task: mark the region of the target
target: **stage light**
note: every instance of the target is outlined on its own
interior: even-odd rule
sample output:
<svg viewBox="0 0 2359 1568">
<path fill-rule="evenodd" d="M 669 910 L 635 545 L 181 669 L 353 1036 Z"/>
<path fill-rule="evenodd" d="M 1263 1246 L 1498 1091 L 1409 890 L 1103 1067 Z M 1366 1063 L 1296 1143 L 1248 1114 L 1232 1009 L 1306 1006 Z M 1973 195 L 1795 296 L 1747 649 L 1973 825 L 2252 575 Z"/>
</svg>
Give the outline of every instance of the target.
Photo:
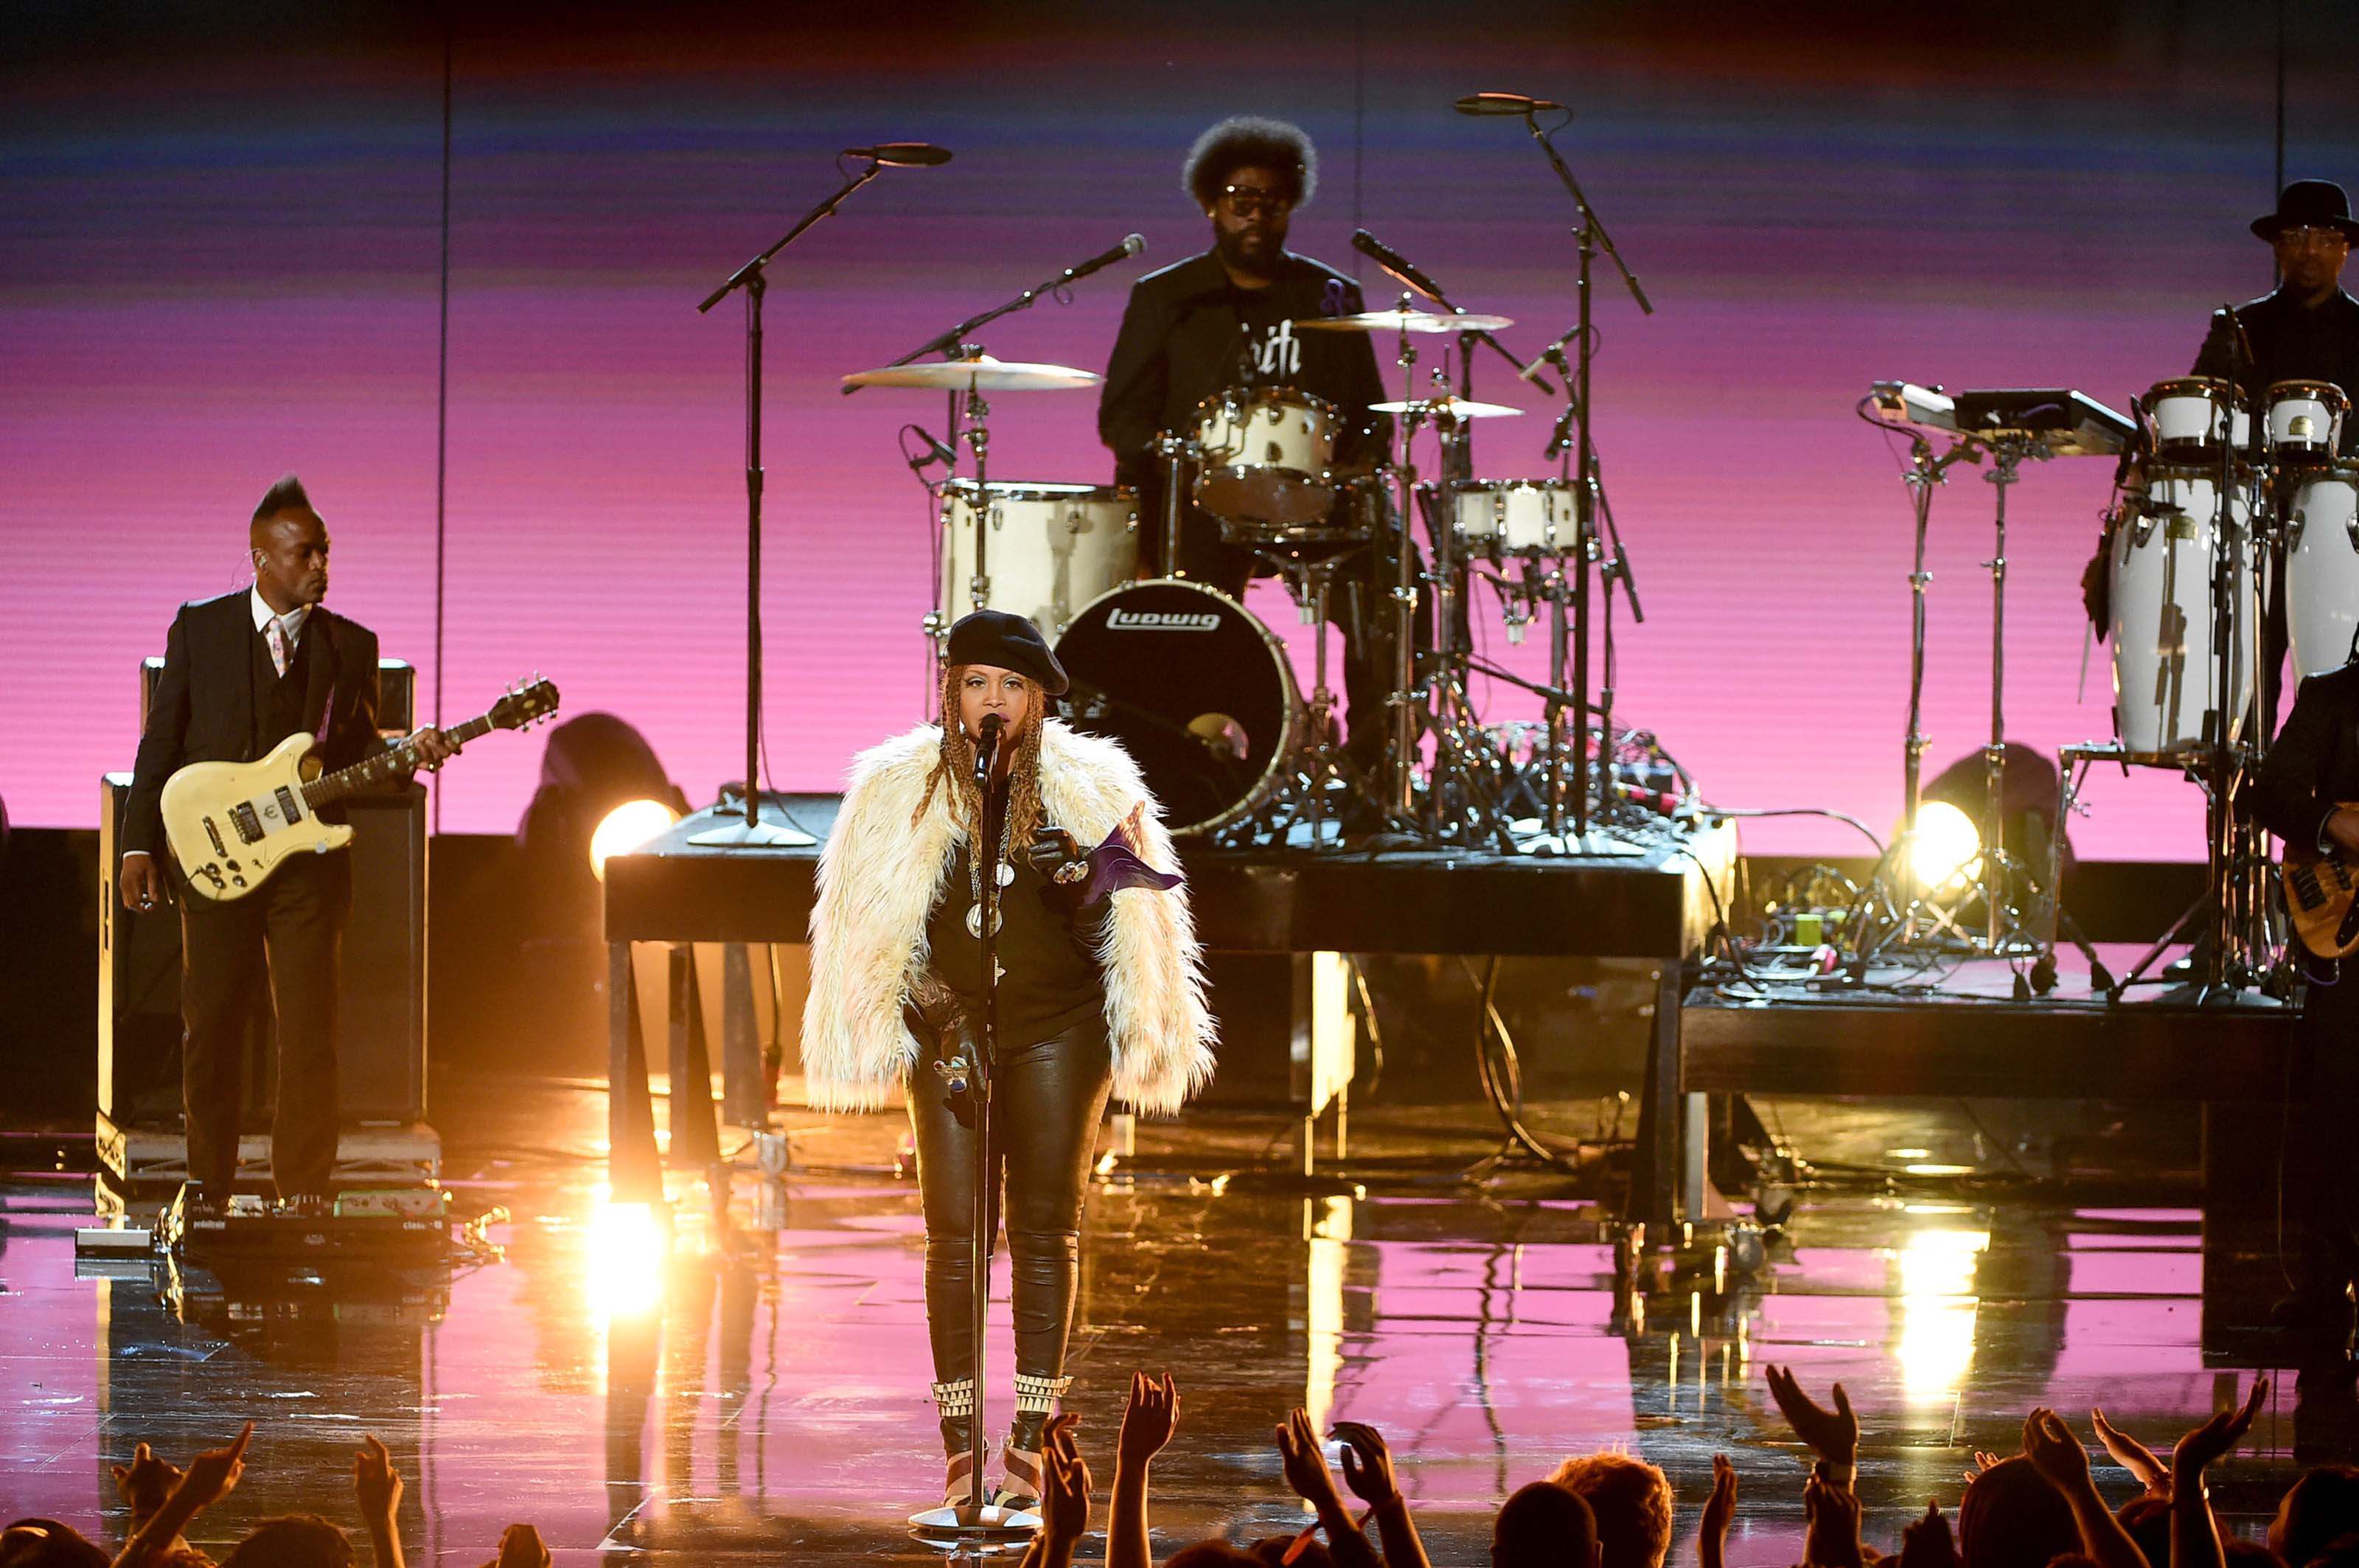
<svg viewBox="0 0 2359 1568">
<path fill-rule="evenodd" d="M 661 1299 L 670 1237 L 669 1225 L 648 1203 L 601 1203 L 590 1229 L 583 1280 L 584 1292 L 592 1309 L 606 1319 L 640 1317 L 653 1310 Z"/>
<path fill-rule="evenodd" d="M 592 873 L 603 882 L 604 862 L 611 855 L 631 852 L 665 831 L 679 820 L 679 813 L 669 805 L 649 798 L 625 801 L 606 813 L 592 833 L 588 851 Z"/>
<path fill-rule="evenodd" d="M 1957 807 L 1947 802 L 1929 800 L 1919 805 L 1915 833 L 1907 843 L 1911 869 L 1919 887 L 1936 892 L 1953 881 L 1973 863 L 1982 850 L 1980 834 L 1972 819 Z"/>
</svg>

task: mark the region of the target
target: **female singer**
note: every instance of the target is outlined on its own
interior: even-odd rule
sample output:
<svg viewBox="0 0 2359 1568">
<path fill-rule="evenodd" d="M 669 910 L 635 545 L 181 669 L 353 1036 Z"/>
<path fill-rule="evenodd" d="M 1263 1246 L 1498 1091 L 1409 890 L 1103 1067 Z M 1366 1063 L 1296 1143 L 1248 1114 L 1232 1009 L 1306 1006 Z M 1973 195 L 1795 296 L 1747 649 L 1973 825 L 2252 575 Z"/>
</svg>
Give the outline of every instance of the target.
<svg viewBox="0 0 2359 1568">
<path fill-rule="evenodd" d="M 926 1236 L 926 1299 L 949 1503 L 967 1501 L 975 1401 L 972 1334 L 973 1118 L 971 1101 L 934 1069 L 982 1038 L 982 876 L 995 876 L 1000 889 L 990 1138 L 995 1185 L 1003 1180 L 1013 1283 L 1016 1408 L 993 1501 L 1027 1507 L 1040 1497 L 1042 1432 L 1069 1379 L 1061 1370 L 1078 1283 L 1079 1229 L 1096 1131 L 1109 1094 L 1142 1113 L 1173 1113 L 1212 1073 L 1213 1029 L 1203 1003 L 1200 952 L 1168 836 L 1131 758 L 1112 740 L 1083 735 L 1046 715 L 1049 700 L 1067 691 L 1066 674 L 1028 619 L 980 610 L 951 628 L 941 684 L 941 724 L 924 724 L 860 755 L 820 862 L 802 1050 L 812 1104 L 828 1109 L 874 1109 L 903 1084 L 913 1126 Z M 975 852 L 984 824 L 976 746 L 995 735 L 991 782 L 1005 801 L 999 843 Z"/>
</svg>

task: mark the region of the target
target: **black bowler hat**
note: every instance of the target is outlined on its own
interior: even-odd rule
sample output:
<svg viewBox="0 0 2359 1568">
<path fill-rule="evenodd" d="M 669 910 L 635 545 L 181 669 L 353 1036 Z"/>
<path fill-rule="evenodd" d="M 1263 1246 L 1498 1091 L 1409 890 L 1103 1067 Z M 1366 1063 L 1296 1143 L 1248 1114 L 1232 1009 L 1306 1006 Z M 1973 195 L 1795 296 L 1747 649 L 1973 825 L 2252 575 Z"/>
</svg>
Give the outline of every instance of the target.
<svg viewBox="0 0 2359 1568">
<path fill-rule="evenodd" d="M 2250 230 L 2257 236 L 2273 242 L 2282 229 L 2305 226 L 2333 227 L 2350 240 L 2359 241 L 2359 223 L 2352 220 L 2347 194 L 2339 183 L 2320 180 L 2300 180 L 2287 185 L 2281 192 L 2276 211 L 2253 220 Z"/>
<path fill-rule="evenodd" d="M 1030 619 L 1006 612 L 986 609 L 972 613 L 951 626 L 944 657 L 951 665 L 980 664 L 1013 670 L 1031 677 L 1050 696 L 1063 696 L 1070 685 L 1067 674 Z"/>
</svg>

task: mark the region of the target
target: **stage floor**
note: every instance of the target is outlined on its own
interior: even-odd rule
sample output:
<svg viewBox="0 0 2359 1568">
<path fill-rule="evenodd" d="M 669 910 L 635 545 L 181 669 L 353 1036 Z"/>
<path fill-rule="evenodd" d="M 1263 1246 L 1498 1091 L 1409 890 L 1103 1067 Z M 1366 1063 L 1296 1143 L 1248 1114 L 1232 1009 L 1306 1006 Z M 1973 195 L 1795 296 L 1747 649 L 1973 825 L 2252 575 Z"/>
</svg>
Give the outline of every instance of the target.
<svg viewBox="0 0 2359 1568">
<path fill-rule="evenodd" d="M 2271 1293 L 2267 1216 L 2206 1224 L 2172 1158 L 2123 1149 L 2085 1106 L 1765 1105 L 1771 1125 L 1821 1164 L 1964 1170 L 1809 1197 L 1762 1273 L 1727 1285 L 1659 1258 L 1634 1290 L 1618 1276 L 1606 1212 L 1559 1178 L 1517 1173 L 1482 1192 L 1440 1179 L 1496 1142 L 1479 1107 L 1354 1109 L 1354 1160 L 1426 1160 L 1428 1179 L 1304 1185 L 1271 1174 L 1203 1175 L 1277 1149 L 1289 1123 L 1225 1115 L 1140 1127 L 1136 1166 L 1093 1191 L 1072 1396 L 1103 1505 L 1128 1370 L 1173 1368 L 1185 1397 L 1181 1434 L 1153 1474 L 1158 1553 L 1217 1530 L 1251 1537 L 1299 1528 L 1267 1435 L 1288 1405 L 1375 1423 L 1390 1437 L 1437 1563 L 1482 1562 L 1496 1500 L 1570 1453 L 1623 1445 L 1664 1465 L 1680 1499 L 1674 1563 L 1688 1556 L 1714 1451 L 1732 1454 L 1743 1481 L 1732 1568 L 1784 1568 L 1800 1556 L 1802 1460 L 1767 1395 L 1758 1363 L 1792 1362 L 1813 1389 L 1842 1377 L 1863 1415 L 1870 1539 L 1889 1547 L 1929 1495 L 1953 1505 L 1973 1449 L 2013 1450 L 2026 1408 L 2049 1402 L 2080 1424 L 2092 1403 L 2158 1447 L 2209 1412 L 2238 1374 L 2203 1345 L 2207 1298 L 2248 1308 Z M 0 1189 L 0 1508 L 120 1536 L 107 1466 L 144 1438 L 176 1458 L 258 1422 L 244 1484 L 195 1533 L 216 1555 L 255 1518 L 309 1509 L 350 1521 L 349 1460 L 364 1432 L 383 1436 L 409 1481 L 401 1522 L 412 1563 L 481 1563 L 510 1520 L 534 1521 L 566 1562 L 627 1548 L 685 1560 L 928 1561 L 898 1521 L 936 1486 L 914 1184 L 890 1175 L 898 1119 L 792 1117 L 797 1164 L 772 1231 L 757 1228 L 755 1181 L 742 1178 L 729 1224 L 710 1224 L 692 1183 L 669 1262 L 606 1244 L 592 1228 L 604 1105 L 595 1087 L 491 1079 L 439 1087 L 461 1214 L 506 1203 L 506 1260 L 448 1276 L 337 1277 L 309 1269 L 233 1281 L 124 1269 L 77 1278 L 71 1231 L 87 1214 L 87 1188 L 30 1180 Z M 2303 1460 L 2359 1457 L 2359 1403 L 2286 1376 L 2214 1495 L 2249 1530 Z M 2006 1182 L 2066 1134 L 2128 1200 L 2075 1206 Z M 1580 1111 L 1552 1107 L 1549 1126 L 1574 1131 Z M 2128 1496 L 2126 1476 L 2101 1466 L 2108 1495 Z M 1001 1341 L 993 1409 L 1007 1409 Z"/>
</svg>

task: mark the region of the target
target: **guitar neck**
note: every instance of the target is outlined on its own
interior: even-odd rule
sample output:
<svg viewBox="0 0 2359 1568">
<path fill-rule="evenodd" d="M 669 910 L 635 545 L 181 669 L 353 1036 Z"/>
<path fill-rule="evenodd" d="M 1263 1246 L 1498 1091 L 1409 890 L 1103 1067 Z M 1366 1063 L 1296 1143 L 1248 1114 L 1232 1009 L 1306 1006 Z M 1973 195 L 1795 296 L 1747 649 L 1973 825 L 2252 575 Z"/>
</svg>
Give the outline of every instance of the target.
<svg viewBox="0 0 2359 1568">
<path fill-rule="evenodd" d="M 407 738 L 356 764 L 319 778 L 305 786 L 301 795 L 307 805 L 316 808 L 364 789 L 378 786 L 414 769 L 419 763 L 415 743 Z M 443 731 L 451 742 L 462 745 L 490 731 L 494 726 L 488 712 Z"/>
</svg>

